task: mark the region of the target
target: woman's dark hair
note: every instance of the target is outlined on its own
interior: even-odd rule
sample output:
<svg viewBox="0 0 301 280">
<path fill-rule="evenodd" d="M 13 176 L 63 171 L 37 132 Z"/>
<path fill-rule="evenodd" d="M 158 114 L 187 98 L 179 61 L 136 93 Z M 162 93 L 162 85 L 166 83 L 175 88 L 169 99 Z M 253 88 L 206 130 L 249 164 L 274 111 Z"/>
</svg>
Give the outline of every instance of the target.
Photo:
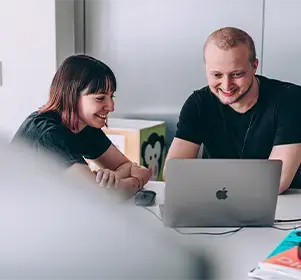
<svg viewBox="0 0 301 280">
<path fill-rule="evenodd" d="M 70 129 L 77 130 L 79 121 L 78 112 L 78 101 L 80 96 L 85 92 L 85 94 L 93 94 L 113 92 L 116 91 L 116 79 L 114 74 L 108 66 L 102 62 L 92 57 L 85 55 L 74 55 L 65 59 L 64 61 L 58 69 L 51 84 L 50 91 L 50 95 L 47 104 L 42 107 L 39 112 L 55 111 L 60 113 L 62 119 L 62 123 Z"/>
</svg>

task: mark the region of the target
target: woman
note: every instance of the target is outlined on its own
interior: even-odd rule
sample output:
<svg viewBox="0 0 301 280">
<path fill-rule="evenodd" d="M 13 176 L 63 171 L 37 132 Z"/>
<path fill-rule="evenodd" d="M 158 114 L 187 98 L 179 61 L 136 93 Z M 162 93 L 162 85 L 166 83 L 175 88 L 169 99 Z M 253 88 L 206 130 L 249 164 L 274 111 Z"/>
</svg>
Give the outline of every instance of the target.
<svg viewBox="0 0 301 280">
<path fill-rule="evenodd" d="M 14 137 L 13 142 L 17 139 L 25 140 L 34 151 L 47 151 L 55 154 L 64 166 L 70 170 L 76 170 L 89 176 L 101 186 L 111 186 L 121 188 L 139 189 L 149 181 L 152 171 L 133 163 L 127 158 L 114 146 L 101 129 L 106 124 L 109 113 L 114 111 L 114 93 L 116 89 L 116 79 L 111 69 L 100 61 L 85 55 L 76 55 L 67 58 L 58 69 L 51 84 L 49 101 L 38 111 L 34 112 L 26 118 Z M 97 172 L 96 176 L 92 173 L 84 158 L 92 160 L 96 165 L 101 167 Z"/>
</svg>

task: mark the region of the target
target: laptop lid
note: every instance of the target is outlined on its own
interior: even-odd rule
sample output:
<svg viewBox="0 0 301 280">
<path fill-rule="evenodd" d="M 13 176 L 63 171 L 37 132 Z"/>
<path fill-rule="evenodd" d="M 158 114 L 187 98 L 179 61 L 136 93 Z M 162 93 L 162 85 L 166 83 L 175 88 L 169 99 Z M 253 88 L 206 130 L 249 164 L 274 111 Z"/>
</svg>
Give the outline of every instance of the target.
<svg viewBox="0 0 301 280">
<path fill-rule="evenodd" d="M 166 226 L 177 227 L 209 227 L 256 226 L 272 226 L 274 221 L 282 166 L 282 161 L 278 160 L 226 159 L 170 159 L 166 164 L 166 174 L 165 197 L 163 222 Z"/>
</svg>

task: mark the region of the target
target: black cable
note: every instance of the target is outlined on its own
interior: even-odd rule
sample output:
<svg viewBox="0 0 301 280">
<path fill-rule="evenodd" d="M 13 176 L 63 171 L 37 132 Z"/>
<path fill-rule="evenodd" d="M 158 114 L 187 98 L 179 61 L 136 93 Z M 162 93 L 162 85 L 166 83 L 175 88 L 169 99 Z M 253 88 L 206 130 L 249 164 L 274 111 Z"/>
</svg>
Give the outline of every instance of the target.
<svg viewBox="0 0 301 280">
<path fill-rule="evenodd" d="M 147 207 L 141 207 L 150 212 L 161 221 L 162 221 L 162 218 L 159 216 L 157 214 Z"/>
<path fill-rule="evenodd" d="M 297 222 L 301 222 L 301 218 L 296 218 L 298 219 L 275 219 L 274 222 L 277 223 L 282 223 Z"/>
<path fill-rule="evenodd" d="M 182 235 L 205 235 L 218 236 L 230 234 L 235 233 L 239 231 L 244 228 L 250 228 L 246 226 L 241 226 L 243 227 L 234 228 L 236 229 L 220 232 L 183 232 L 181 231 L 177 228 L 171 228 Z M 278 227 L 273 225 L 272 228 L 276 229 L 277 230 L 286 231 L 295 230 L 301 228 L 301 224 L 300 226 L 298 226 L 287 228 Z M 149 208 L 147 207 L 141 207 L 153 214 L 155 217 L 161 221 L 162 221 L 162 218 Z M 301 221 L 301 219 L 294 219 L 290 220 L 275 220 L 275 222 L 284 222 Z"/>
<path fill-rule="evenodd" d="M 224 235 L 228 234 L 235 233 L 242 229 L 244 227 L 240 227 L 232 230 L 220 232 L 215 233 L 213 232 L 198 232 L 194 233 L 192 232 L 188 232 L 186 233 L 181 231 L 177 228 L 171 228 L 173 229 L 177 232 L 183 235 L 192 235 L 196 234 L 201 235 Z M 150 212 L 157 218 L 161 221 L 162 221 L 162 218 L 157 215 L 157 214 L 147 207 L 142 207 L 146 210 Z"/>
<path fill-rule="evenodd" d="M 279 230 L 285 231 L 294 230 L 301 228 L 301 226 L 297 226 L 288 228 L 284 228 L 278 227 L 273 225 L 272 228 Z"/>
<path fill-rule="evenodd" d="M 245 227 L 240 227 L 232 230 L 220 232 L 183 232 L 176 228 L 173 228 L 174 230 L 182 235 L 209 235 L 218 236 L 230 234 L 235 233 L 239 231 Z"/>
</svg>

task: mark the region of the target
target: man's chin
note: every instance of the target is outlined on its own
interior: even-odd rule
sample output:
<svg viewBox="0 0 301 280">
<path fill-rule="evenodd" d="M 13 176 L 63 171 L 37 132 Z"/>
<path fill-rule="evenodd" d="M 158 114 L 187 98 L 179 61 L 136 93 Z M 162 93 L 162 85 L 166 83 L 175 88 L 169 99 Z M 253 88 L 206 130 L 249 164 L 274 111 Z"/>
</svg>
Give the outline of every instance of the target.
<svg viewBox="0 0 301 280">
<path fill-rule="evenodd" d="M 237 102 L 241 99 L 240 96 L 235 96 L 227 97 L 221 96 L 223 97 L 219 97 L 220 102 L 225 105 L 229 105 L 233 104 Z"/>
<path fill-rule="evenodd" d="M 236 94 L 232 96 L 228 97 L 222 96 L 224 95 L 219 95 L 218 97 L 221 103 L 223 103 L 225 105 L 230 105 L 234 104 L 238 102 L 240 102 L 247 96 L 248 92 L 248 91 L 242 94 Z"/>
</svg>

